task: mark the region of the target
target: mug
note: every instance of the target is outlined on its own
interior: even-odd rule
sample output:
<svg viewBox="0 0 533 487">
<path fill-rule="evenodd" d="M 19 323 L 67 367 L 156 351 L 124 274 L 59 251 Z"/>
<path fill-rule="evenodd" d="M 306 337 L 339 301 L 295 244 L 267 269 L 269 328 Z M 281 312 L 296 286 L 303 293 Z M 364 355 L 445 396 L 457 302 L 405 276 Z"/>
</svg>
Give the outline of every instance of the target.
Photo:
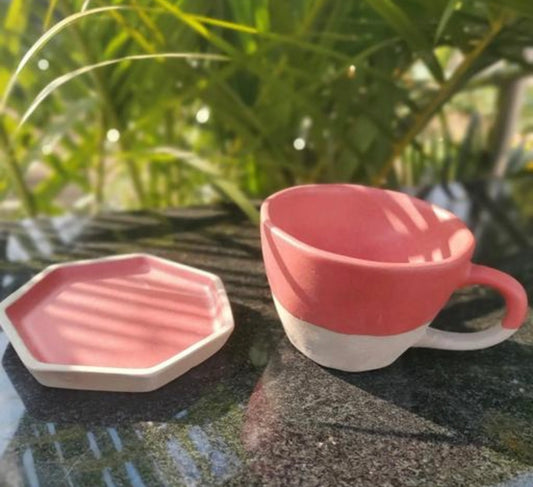
<svg viewBox="0 0 533 487">
<path fill-rule="evenodd" d="M 399 192 L 346 184 L 318 184 L 292 187 L 274 194 L 264 201 L 261 208 L 261 243 L 266 272 L 276 308 L 288 338 L 299 351 L 321 365 L 346 371 L 364 371 L 388 366 L 410 347 L 422 347 L 452 350 L 474 350 L 492 346 L 510 337 L 524 321 L 527 313 L 527 297 L 524 289 L 514 278 L 500 271 L 470 262 L 476 242 L 471 232 L 457 216 L 439 207 Z M 492 287 L 503 295 L 507 310 L 502 322 L 482 331 L 463 333 L 443 331 L 428 326 L 457 288 L 476 284 Z"/>
</svg>

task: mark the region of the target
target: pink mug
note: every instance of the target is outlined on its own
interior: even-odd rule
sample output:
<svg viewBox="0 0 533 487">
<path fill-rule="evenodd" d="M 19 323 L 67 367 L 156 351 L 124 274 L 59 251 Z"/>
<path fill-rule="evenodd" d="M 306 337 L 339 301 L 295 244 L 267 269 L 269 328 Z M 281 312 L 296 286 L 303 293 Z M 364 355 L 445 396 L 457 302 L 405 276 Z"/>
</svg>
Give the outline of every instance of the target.
<svg viewBox="0 0 533 487">
<path fill-rule="evenodd" d="M 292 344 L 305 355 L 321 365 L 347 371 L 364 371 L 388 366 L 410 347 L 422 347 L 452 350 L 474 350 L 492 346 L 510 337 L 524 321 L 527 313 L 527 297 L 524 289 L 514 278 L 500 271 L 471 263 L 476 239 L 459 218 L 443 209 L 402 193 L 349 184 L 325 184 L 292 187 L 270 196 L 261 206 L 261 234 L 264 263 L 275 305 L 285 330 Z M 507 311 L 502 323 L 485 330 L 469 333 L 446 332 L 428 326 L 457 288 L 475 284 L 487 285 L 499 291 L 505 299 Z"/>
</svg>

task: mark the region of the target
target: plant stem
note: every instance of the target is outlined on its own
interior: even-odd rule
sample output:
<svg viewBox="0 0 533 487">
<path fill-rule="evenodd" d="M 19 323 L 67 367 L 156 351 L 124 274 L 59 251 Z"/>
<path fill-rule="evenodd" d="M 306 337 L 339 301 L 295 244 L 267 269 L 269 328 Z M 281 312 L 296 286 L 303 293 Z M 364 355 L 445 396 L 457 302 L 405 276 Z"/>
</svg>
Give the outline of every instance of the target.
<svg viewBox="0 0 533 487">
<path fill-rule="evenodd" d="M 37 210 L 35 200 L 25 181 L 13 147 L 4 125 L 3 120 L 0 120 L 0 145 L 4 146 L 6 158 L 6 164 L 12 176 L 15 188 L 27 214 L 32 217 L 36 216 Z"/>
<path fill-rule="evenodd" d="M 497 116 L 491 131 L 491 137 L 490 151 L 493 162 L 493 175 L 497 177 L 501 177 L 505 176 L 510 160 L 509 155 L 509 151 L 512 146 L 512 139 L 517 130 L 520 114 L 522 109 L 528 81 L 528 77 L 524 76 L 517 76 L 516 78 L 501 84 L 499 90 L 497 104 Z"/>
<path fill-rule="evenodd" d="M 105 149 L 105 141 L 107 129 L 105 118 L 102 114 L 100 126 L 98 132 L 97 151 L 95 191 L 95 198 L 97 211 L 100 211 L 104 198 L 105 170 L 105 160 L 106 156 Z"/>
<path fill-rule="evenodd" d="M 402 154 L 405 149 L 425 127 L 435 114 L 456 92 L 460 85 L 464 82 L 469 71 L 480 56 L 502 29 L 503 25 L 503 21 L 499 20 L 494 22 L 486 34 L 478 43 L 474 49 L 468 53 L 450 78 L 444 83 L 431 101 L 420 112 L 415 115 L 413 123 L 401 138 L 393 143 L 391 154 L 372 182 L 375 185 L 382 185 L 393 166 L 396 159 Z"/>
</svg>

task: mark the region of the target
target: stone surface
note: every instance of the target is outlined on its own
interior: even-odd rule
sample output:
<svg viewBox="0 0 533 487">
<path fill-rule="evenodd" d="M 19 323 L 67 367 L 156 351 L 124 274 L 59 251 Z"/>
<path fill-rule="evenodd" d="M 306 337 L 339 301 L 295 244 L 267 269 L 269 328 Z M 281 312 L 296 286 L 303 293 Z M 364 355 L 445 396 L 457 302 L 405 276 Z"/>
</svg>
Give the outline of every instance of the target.
<svg viewBox="0 0 533 487">
<path fill-rule="evenodd" d="M 158 391 L 144 394 L 104 393 L 50 389 L 39 385 L 26 370 L 0 331 L 0 486 L 184 485 L 429 486 L 505 486 L 530 485 L 533 477 L 533 330 L 530 322 L 509 341 L 487 350 L 476 352 L 451 352 L 411 349 L 389 368 L 360 374 L 341 373 L 318 366 L 298 353 L 288 342 L 277 319 L 262 266 L 258 230 L 230 210 L 201 208 L 154 213 L 108 214 L 92 220 L 67 218 L 0 224 L 1 277 L 4 297 L 49 263 L 138 251 L 148 252 L 221 275 L 232 304 L 237 328 L 226 346 L 212 358 Z M 418 194 L 459 214 L 474 231 L 479 242 L 475 260 L 510 272 L 524 284 L 533 300 L 533 177 L 505 182 L 432 188 Z M 459 291 L 438 318 L 434 326 L 457 331 L 489 326 L 502 316 L 502 300 L 486 288 L 470 288 Z"/>
</svg>

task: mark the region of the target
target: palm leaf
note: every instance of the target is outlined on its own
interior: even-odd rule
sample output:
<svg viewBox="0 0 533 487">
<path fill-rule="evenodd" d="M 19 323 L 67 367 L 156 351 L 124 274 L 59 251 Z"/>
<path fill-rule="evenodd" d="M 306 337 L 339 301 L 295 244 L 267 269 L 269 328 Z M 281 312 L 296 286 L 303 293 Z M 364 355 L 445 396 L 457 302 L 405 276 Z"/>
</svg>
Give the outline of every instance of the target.
<svg viewBox="0 0 533 487">
<path fill-rule="evenodd" d="M 446 28 L 451 17 L 455 10 L 461 5 L 459 0 L 448 0 L 448 1 L 443 11 L 436 30 L 434 40 L 434 44 L 437 44 Z"/>
<path fill-rule="evenodd" d="M 219 169 L 215 165 L 191 152 L 165 146 L 158 147 L 150 151 L 151 154 L 170 156 L 184 162 L 191 167 L 199 171 L 208 176 L 213 184 L 217 187 L 246 214 L 252 222 L 258 223 L 259 219 L 259 213 L 255 207 L 237 185 L 226 178 L 223 177 Z"/>
<path fill-rule="evenodd" d="M 213 25 L 227 29 L 233 30 L 238 32 L 251 34 L 275 41 L 291 45 L 313 52 L 329 56 L 334 59 L 338 59 L 346 62 L 350 62 L 350 57 L 332 49 L 325 48 L 318 44 L 302 40 L 293 36 L 280 34 L 273 32 L 263 32 L 251 26 L 240 24 L 204 16 L 192 14 L 188 16 L 201 24 Z"/>
<path fill-rule="evenodd" d="M 26 8 L 26 0 L 11 0 L 4 22 L 4 27 L 5 31 L 11 33 L 10 34 L 23 32 L 27 23 L 28 12 Z M 17 52 L 19 45 L 19 40 L 17 36 L 12 35 L 8 38 L 7 45 L 11 52 Z"/>
<path fill-rule="evenodd" d="M 53 14 L 57 5 L 57 0 L 51 0 L 48 6 L 43 24 L 43 28 L 44 30 L 48 29 L 48 27 L 52 19 Z"/>
<path fill-rule="evenodd" d="M 404 39 L 414 52 L 418 52 L 437 81 L 442 82 L 444 78 L 443 72 L 437 59 L 432 50 L 431 42 L 426 37 L 421 30 L 396 3 L 391 0 L 365 0 L 388 23 Z"/>
<path fill-rule="evenodd" d="M 104 61 L 79 68 L 55 79 L 46 86 L 34 99 L 23 115 L 18 126 L 19 129 L 29 118 L 38 107 L 50 94 L 63 85 L 75 78 L 84 74 L 100 68 L 128 61 L 132 61 L 169 58 L 178 59 L 208 59 L 218 61 L 223 61 L 228 59 L 224 56 L 213 54 L 179 53 L 159 53 L 153 54 L 131 55 Z"/>
<path fill-rule="evenodd" d="M 39 51 L 61 31 L 70 25 L 86 17 L 102 13 L 107 13 L 114 10 L 135 10 L 139 7 L 117 6 L 106 6 L 84 11 L 70 15 L 56 24 L 42 35 L 26 52 L 18 64 L 15 70 L 11 76 L 8 82 L 0 103 L 0 113 L 4 109 L 8 98 L 21 72 L 35 54 Z"/>
</svg>

